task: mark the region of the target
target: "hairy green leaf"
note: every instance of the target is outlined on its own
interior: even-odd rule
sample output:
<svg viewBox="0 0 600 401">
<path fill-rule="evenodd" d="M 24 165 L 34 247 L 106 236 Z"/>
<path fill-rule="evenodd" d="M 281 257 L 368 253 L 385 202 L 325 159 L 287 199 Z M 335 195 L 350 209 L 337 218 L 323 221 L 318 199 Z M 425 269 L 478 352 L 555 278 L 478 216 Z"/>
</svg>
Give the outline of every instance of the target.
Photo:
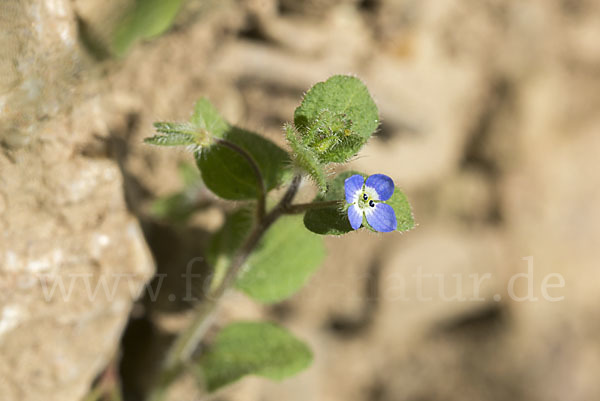
<svg viewBox="0 0 600 401">
<path fill-rule="evenodd" d="M 391 205 L 394 210 L 397 222 L 397 226 L 396 231 L 401 232 L 409 231 L 415 227 L 414 219 L 410 205 L 404 193 L 396 186 L 393 194 L 391 198 L 384 202 Z M 363 227 L 373 232 L 378 232 L 370 226 L 366 218 L 363 215 L 363 221 L 362 223 Z"/>
<path fill-rule="evenodd" d="M 162 146 L 193 146 L 198 150 L 202 150 L 208 146 L 213 142 L 213 138 L 221 138 L 233 128 L 221 117 L 216 109 L 207 98 L 201 98 L 196 103 L 190 122 L 183 123 L 173 122 L 154 122 L 155 130 L 163 135 L 156 135 L 150 138 L 143 139 L 145 143 Z"/>
<path fill-rule="evenodd" d="M 208 131 L 212 136 L 220 138 L 232 127 L 227 123 L 208 99 L 203 97 L 198 100 L 195 105 L 194 111 L 190 120 L 190 123 L 197 128 Z"/>
<path fill-rule="evenodd" d="M 345 208 L 341 207 L 332 206 L 326 208 L 312 209 L 307 211 L 304 216 L 304 223 L 307 229 L 315 233 L 322 235 L 341 235 L 353 231 L 348 219 Z M 338 200 L 345 203 L 345 196 L 344 183 L 345 179 L 355 174 L 363 174 L 353 171 L 348 171 L 338 174 L 328 185 L 327 192 L 319 195 L 313 200 L 316 202 Z"/>
<path fill-rule="evenodd" d="M 161 133 L 168 134 L 186 134 L 194 136 L 198 134 L 198 129 L 193 125 L 189 123 L 165 122 L 156 122 L 152 125 L 155 127 L 156 131 Z"/>
<path fill-rule="evenodd" d="M 144 140 L 145 143 L 158 146 L 183 146 L 194 145 L 196 140 L 194 135 L 186 133 L 173 133 L 166 135 L 156 135 L 152 137 L 146 138 Z"/>
<path fill-rule="evenodd" d="M 206 130 L 200 129 L 188 123 L 157 122 L 153 124 L 155 128 L 160 134 L 149 138 L 145 138 L 143 142 L 150 144 L 160 146 L 193 146 L 199 148 L 206 146 L 210 143 L 210 136 Z"/>
<path fill-rule="evenodd" d="M 239 248 L 248 234 L 252 226 L 253 220 L 253 211 L 248 208 L 241 208 L 227 215 L 225 222 L 219 231 L 216 232 L 210 239 L 207 250 L 207 260 L 213 268 L 213 277 L 212 284 L 213 288 L 219 285 L 224 276 L 233 255 Z"/>
<path fill-rule="evenodd" d="M 214 391 L 243 377 L 250 374 L 262 376 L 274 380 L 280 380 L 295 375 L 309 366 L 312 360 L 312 354 L 307 345 L 295 337 L 285 329 L 273 324 L 264 322 L 237 322 L 227 326 L 220 331 L 211 347 L 199 359 L 196 371 L 201 381 L 209 391 Z"/>
<path fill-rule="evenodd" d="M 325 257 L 325 248 L 322 238 L 306 230 L 303 225 L 301 216 L 284 216 L 277 221 L 267 232 L 260 242 L 256 251 L 250 256 L 243 272 L 236 282 L 236 286 L 254 299 L 264 303 L 278 302 L 290 296 L 300 289 L 319 266 Z"/>
<path fill-rule="evenodd" d="M 341 207 L 331 207 L 308 210 L 305 214 L 304 221 L 306 228 L 315 233 L 323 235 L 341 235 L 353 231 L 347 216 L 347 204 L 345 204 L 345 180 L 349 177 L 356 174 L 362 175 L 366 180 L 367 174 L 354 171 L 346 171 L 337 175 L 328 185 L 328 190 L 323 194 L 319 194 L 313 202 L 337 200 L 342 201 L 345 206 Z M 394 209 L 397 221 L 397 231 L 402 232 L 412 229 L 415 225 L 410 205 L 404 193 L 396 186 L 395 190 L 391 198 L 384 202 L 390 205 Z M 372 231 L 376 231 L 369 226 L 365 218 L 363 219 L 363 226 Z"/>
<path fill-rule="evenodd" d="M 203 180 L 207 187 L 217 195 L 225 199 L 234 200 L 244 200 L 257 198 L 260 192 L 255 173 L 248 161 L 232 149 L 216 144 L 195 154 L 197 163 L 202 175 Z M 232 127 L 223 134 L 223 139 L 230 141 L 245 150 L 254 160 L 258 166 L 263 176 L 265 185 L 267 191 L 277 187 L 286 180 L 290 173 L 290 160 L 288 154 L 282 149 L 269 140 L 251 132 L 236 127 Z"/>
<path fill-rule="evenodd" d="M 410 230 L 414 228 L 415 226 L 414 218 L 411 209 L 410 205 L 404 193 L 397 187 L 395 187 L 395 190 L 391 198 L 387 202 L 394 210 L 396 215 L 397 225 L 397 231 L 402 232 Z"/>
<path fill-rule="evenodd" d="M 301 142 L 315 151 L 322 163 L 334 162 L 339 163 L 344 162 L 355 156 L 376 129 L 379 123 L 378 110 L 365 85 L 357 78 L 350 76 L 336 75 L 323 82 L 317 83 L 306 94 L 300 106 L 295 110 L 294 119 L 295 126 L 302 136 Z"/>
<path fill-rule="evenodd" d="M 324 171 L 320 164 L 317 154 L 311 149 L 300 142 L 294 129 L 290 125 L 286 125 L 285 130 L 288 142 L 293 151 L 293 160 L 295 165 L 309 175 L 309 176 L 317 186 L 321 192 L 326 191 L 326 180 Z"/>
</svg>

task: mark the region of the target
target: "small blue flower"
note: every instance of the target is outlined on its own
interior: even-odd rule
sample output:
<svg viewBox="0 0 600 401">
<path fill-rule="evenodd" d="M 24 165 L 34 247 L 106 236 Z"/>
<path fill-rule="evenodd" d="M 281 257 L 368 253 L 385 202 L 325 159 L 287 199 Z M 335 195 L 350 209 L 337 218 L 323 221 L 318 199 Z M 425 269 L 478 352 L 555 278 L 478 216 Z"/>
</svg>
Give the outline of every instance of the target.
<svg viewBox="0 0 600 401">
<path fill-rule="evenodd" d="M 382 202 L 390 199 L 395 189 L 393 181 L 390 177 L 382 174 L 375 174 L 370 176 L 365 180 L 363 176 L 359 175 L 353 175 L 345 180 L 345 194 L 346 202 L 350 204 L 348 211 L 348 217 L 351 225 L 354 230 L 360 228 L 364 216 L 371 227 L 375 230 L 381 232 L 388 232 L 395 231 L 397 227 L 397 222 L 394 210 L 391 206 Z"/>
</svg>

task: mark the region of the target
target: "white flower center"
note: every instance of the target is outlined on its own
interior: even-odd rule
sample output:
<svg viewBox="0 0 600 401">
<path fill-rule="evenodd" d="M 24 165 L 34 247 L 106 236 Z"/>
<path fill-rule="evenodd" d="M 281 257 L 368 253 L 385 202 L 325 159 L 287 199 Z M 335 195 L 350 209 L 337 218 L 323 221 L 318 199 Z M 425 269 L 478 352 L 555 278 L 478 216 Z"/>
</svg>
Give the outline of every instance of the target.
<svg viewBox="0 0 600 401">
<path fill-rule="evenodd" d="M 364 187 L 356 191 L 354 195 L 355 202 L 357 206 L 363 213 L 368 214 L 372 213 L 373 209 L 375 205 L 375 201 L 379 200 L 378 195 L 374 188 L 364 186 Z"/>
</svg>

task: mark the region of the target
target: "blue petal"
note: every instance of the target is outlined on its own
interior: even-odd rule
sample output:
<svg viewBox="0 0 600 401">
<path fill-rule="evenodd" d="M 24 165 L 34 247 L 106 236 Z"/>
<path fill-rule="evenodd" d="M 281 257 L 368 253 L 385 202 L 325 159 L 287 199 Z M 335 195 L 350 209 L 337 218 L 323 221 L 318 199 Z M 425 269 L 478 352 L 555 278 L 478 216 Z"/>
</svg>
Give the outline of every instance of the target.
<svg viewBox="0 0 600 401">
<path fill-rule="evenodd" d="M 382 232 L 390 232 L 396 230 L 397 226 L 397 222 L 394 210 L 390 205 L 383 203 L 376 203 L 374 207 L 370 211 L 365 213 L 367 221 L 371 227 L 377 231 Z"/>
<path fill-rule="evenodd" d="M 363 218 L 363 214 L 360 210 L 357 205 L 351 205 L 348 210 L 348 216 L 350 224 L 354 230 L 358 229 L 361 226 Z"/>
<path fill-rule="evenodd" d="M 393 180 L 389 177 L 383 174 L 375 174 L 368 177 L 366 181 L 366 186 L 373 188 L 379 196 L 379 200 L 384 201 L 389 199 L 392 195 L 395 189 Z"/>
<path fill-rule="evenodd" d="M 362 189 L 364 182 L 364 177 L 360 175 L 353 175 L 345 180 L 344 184 L 345 186 L 345 197 L 347 203 L 352 203 L 356 202 L 355 196 L 357 191 Z"/>
</svg>

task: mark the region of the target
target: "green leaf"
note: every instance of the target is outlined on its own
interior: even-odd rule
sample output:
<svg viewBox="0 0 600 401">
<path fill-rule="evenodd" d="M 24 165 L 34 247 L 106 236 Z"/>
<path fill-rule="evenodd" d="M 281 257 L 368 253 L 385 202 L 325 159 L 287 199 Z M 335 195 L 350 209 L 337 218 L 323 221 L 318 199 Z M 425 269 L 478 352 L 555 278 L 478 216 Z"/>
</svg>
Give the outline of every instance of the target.
<svg viewBox="0 0 600 401">
<path fill-rule="evenodd" d="M 163 135 L 156 135 L 152 137 L 144 139 L 144 142 L 150 144 L 160 146 L 189 146 L 189 145 L 201 148 L 208 145 L 210 142 L 210 137 L 207 131 L 199 129 L 188 123 L 156 122 L 153 125 L 158 132 Z"/>
<path fill-rule="evenodd" d="M 196 202 L 192 199 L 184 192 L 179 192 L 158 199 L 152 203 L 151 209 L 151 213 L 158 218 L 176 223 L 182 223 L 188 220 L 196 210 Z"/>
<path fill-rule="evenodd" d="M 325 256 L 325 248 L 322 238 L 306 230 L 303 225 L 301 216 L 284 216 L 277 221 L 267 232 L 259 244 L 257 249 L 249 258 L 245 269 L 236 282 L 236 286 L 254 299 L 264 303 L 278 302 L 290 296 L 300 289 L 307 281 L 311 275 L 321 264 Z"/>
<path fill-rule="evenodd" d="M 234 200 L 256 199 L 260 193 L 255 174 L 249 162 L 236 152 L 226 147 L 217 144 L 196 153 L 196 160 L 206 186 L 217 195 L 225 199 Z M 290 160 L 288 154 L 282 149 L 269 140 L 251 132 L 236 127 L 232 127 L 223 134 L 223 138 L 237 145 L 249 153 L 257 164 L 263 176 L 267 192 L 281 184 L 290 176 Z"/>
<path fill-rule="evenodd" d="M 179 174 L 183 182 L 183 190 L 157 199 L 151 204 L 151 213 L 157 218 L 170 221 L 176 223 L 185 223 L 199 208 L 198 196 L 202 187 L 202 183 L 198 169 L 193 165 L 189 163 L 180 163 L 178 167 Z"/>
<path fill-rule="evenodd" d="M 294 119 L 295 128 L 302 134 L 302 143 L 316 151 L 323 163 L 333 162 L 342 163 L 353 157 L 368 140 L 379 124 L 378 110 L 365 85 L 357 78 L 350 76 L 336 75 L 323 82 L 317 83 L 306 94 L 300 106 L 295 110 Z"/>
<path fill-rule="evenodd" d="M 213 137 L 222 138 L 227 131 L 231 130 L 231 126 L 220 116 L 218 112 L 208 99 L 202 98 L 196 102 L 193 114 L 189 123 L 163 122 L 156 122 L 153 124 L 157 132 L 164 135 L 156 135 L 150 138 L 143 139 L 145 143 L 162 146 L 184 146 L 191 145 L 201 149 L 206 147 L 211 144 Z"/>
<path fill-rule="evenodd" d="M 391 206 L 394 210 L 397 222 L 397 227 L 396 231 L 401 232 L 409 231 L 415 227 L 414 219 L 410 205 L 404 193 L 396 186 L 391 198 L 384 202 Z M 369 225 L 367 220 L 363 215 L 363 227 L 373 232 L 378 232 Z"/>
<path fill-rule="evenodd" d="M 196 188 L 200 186 L 202 182 L 201 183 L 201 178 L 198 170 L 196 166 L 191 163 L 187 162 L 181 162 L 178 166 L 178 172 L 181 179 L 183 183 L 184 188 Z"/>
<path fill-rule="evenodd" d="M 329 207 L 325 208 L 311 210 L 306 213 L 304 219 L 304 223 L 307 229 L 315 233 L 322 235 L 342 235 L 347 233 L 353 231 L 347 218 L 346 213 L 335 207 Z"/>
<path fill-rule="evenodd" d="M 263 322 L 237 322 L 227 326 L 220 331 L 211 347 L 199 359 L 196 371 L 200 379 L 209 391 L 214 391 L 243 377 L 250 374 L 262 376 L 274 380 L 281 380 L 294 375 L 307 368 L 312 360 L 312 354 L 308 346 L 286 330 L 274 324 Z"/>
<path fill-rule="evenodd" d="M 390 205 L 394 210 L 396 215 L 397 225 L 397 231 L 402 232 L 410 230 L 414 228 L 415 226 L 414 218 L 411 209 L 410 205 L 407 199 L 405 194 L 397 187 L 395 187 L 395 190 L 392 196 L 386 203 Z"/>
<path fill-rule="evenodd" d="M 219 231 L 216 232 L 210 239 L 207 250 L 207 260 L 213 268 L 213 278 L 211 286 L 214 288 L 219 285 L 224 276 L 232 257 L 242 244 L 244 240 L 247 236 L 253 224 L 253 211 L 248 208 L 241 208 L 227 215 L 225 222 Z"/>
<path fill-rule="evenodd" d="M 198 129 L 193 125 L 189 123 L 162 122 L 155 122 L 153 125 L 158 132 L 166 134 L 186 134 L 194 136 L 198 134 Z"/>
<path fill-rule="evenodd" d="M 338 207 L 333 206 L 325 208 L 307 210 L 304 216 L 304 223 L 307 229 L 315 233 L 322 235 L 341 235 L 353 231 L 348 219 L 346 209 Z M 345 179 L 355 174 L 364 174 L 354 171 L 347 171 L 339 174 L 328 184 L 328 190 L 323 194 L 318 195 L 314 200 L 315 202 L 339 200 L 345 202 L 345 196 L 344 183 Z"/>
<path fill-rule="evenodd" d="M 171 25 L 182 3 L 182 0 L 137 0 L 134 7 L 123 19 L 115 31 L 113 38 L 113 48 L 117 55 L 124 55 L 132 44 L 139 39 L 150 38 L 159 35 L 168 29 Z"/>
<path fill-rule="evenodd" d="M 304 216 L 304 223 L 307 229 L 315 233 L 323 235 L 341 235 L 353 231 L 347 216 L 347 205 L 344 207 L 331 207 L 308 210 Z M 415 225 L 413 216 L 410 205 L 404 193 L 396 186 L 395 190 L 391 198 L 384 202 L 390 205 L 394 209 L 397 221 L 397 231 L 402 232 L 412 229 Z M 328 185 L 328 189 L 326 193 L 318 195 L 313 202 L 339 200 L 345 202 L 345 179 L 356 174 L 362 175 L 366 179 L 368 175 L 355 171 L 346 171 L 337 175 Z M 367 221 L 363 217 L 363 226 L 372 231 L 376 231 L 368 225 Z"/>
<path fill-rule="evenodd" d="M 232 127 L 227 123 L 208 99 L 203 97 L 197 101 L 190 121 L 192 125 L 200 129 L 208 131 L 212 136 L 220 138 Z"/>
<path fill-rule="evenodd" d="M 159 146 L 180 146 L 195 145 L 195 136 L 187 133 L 172 133 L 168 135 L 156 135 L 152 137 L 143 139 L 145 143 L 154 145 Z"/>
<path fill-rule="evenodd" d="M 294 129 L 289 125 L 285 125 L 286 138 L 293 151 L 293 160 L 295 165 L 309 175 L 309 176 L 317 186 L 322 193 L 327 189 L 325 174 L 321 166 L 316 153 L 311 149 L 300 142 Z"/>
</svg>

